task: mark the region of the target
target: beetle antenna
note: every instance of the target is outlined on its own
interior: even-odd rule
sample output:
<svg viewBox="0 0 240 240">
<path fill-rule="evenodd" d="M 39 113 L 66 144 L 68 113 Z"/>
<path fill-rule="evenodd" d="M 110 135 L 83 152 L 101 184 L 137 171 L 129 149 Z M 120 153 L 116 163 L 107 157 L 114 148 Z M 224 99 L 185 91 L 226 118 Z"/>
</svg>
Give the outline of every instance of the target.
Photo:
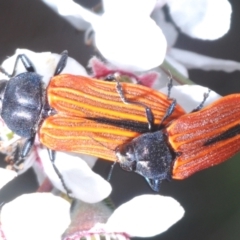
<svg viewBox="0 0 240 240">
<path fill-rule="evenodd" d="M 169 82 L 167 86 L 168 88 L 168 95 L 167 93 L 168 100 L 172 100 L 171 104 L 169 105 L 168 109 L 167 109 L 165 114 L 161 121 L 159 126 L 161 127 L 162 126 L 164 121 L 169 117 L 171 116 L 175 109 L 177 102 L 175 98 L 172 98 L 170 97 L 172 88 L 173 86 L 173 80 L 172 75 L 170 71 L 171 70 L 168 70 L 169 76 L 168 75 Z"/>
<path fill-rule="evenodd" d="M 115 149 L 112 149 L 105 145 L 99 141 L 90 136 L 88 137 L 90 138 L 102 146 L 110 150 L 115 152 Z"/>
<path fill-rule="evenodd" d="M 113 170 L 115 166 L 118 161 L 116 160 L 111 166 L 111 168 L 108 175 L 107 180 L 109 182 L 111 178 L 113 171 Z"/>
<path fill-rule="evenodd" d="M 117 162 L 118 164 L 118 160 L 116 158 L 115 162 L 111 165 L 111 168 L 108 175 L 107 180 L 109 182 L 111 178 L 113 171 L 113 170 L 115 166 Z M 99 144 L 108 149 L 115 152 L 115 149 L 112 149 L 103 144 L 97 140 L 93 138 L 90 136 L 89 135 L 90 138 Z"/>
</svg>

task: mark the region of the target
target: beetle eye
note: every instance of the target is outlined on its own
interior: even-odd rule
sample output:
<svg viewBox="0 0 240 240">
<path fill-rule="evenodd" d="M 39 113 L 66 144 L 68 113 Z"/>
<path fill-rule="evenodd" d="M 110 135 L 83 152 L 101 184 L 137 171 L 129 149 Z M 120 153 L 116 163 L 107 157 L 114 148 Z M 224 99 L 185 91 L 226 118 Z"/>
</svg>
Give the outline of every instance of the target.
<svg viewBox="0 0 240 240">
<path fill-rule="evenodd" d="M 124 144 L 118 147 L 115 152 L 116 152 L 116 155 L 120 163 L 123 162 L 132 162 L 134 160 L 134 156 L 133 156 L 134 151 L 133 147 L 131 143 L 127 143 L 125 144 Z"/>
<path fill-rule="evenodd" d="M 132 170 L 131 166 L 126 165 L 124 164 L 120 164 L 120 166 L 123 170 L 128 171 L 132 171 Z"/>
<path fill-rule="evenodd" d="M 123 170 L 128 171 L 136 171 L 136 161 L 127 161 L 127 158 L 126 161 L 122 161 L 120 164 L 120 166 Z"/>
<path fill-rule="evenodd" d="M 132 144 L 131 143 L 127 143 L 120 146 L 116 149 L 116 155 L 118 159 L 120 165 L 122 169 L 126 170 L 127 171 L 135 171 L 136 167 L 136 161 L 134 153 L 134 148 Z"/>
</svg>

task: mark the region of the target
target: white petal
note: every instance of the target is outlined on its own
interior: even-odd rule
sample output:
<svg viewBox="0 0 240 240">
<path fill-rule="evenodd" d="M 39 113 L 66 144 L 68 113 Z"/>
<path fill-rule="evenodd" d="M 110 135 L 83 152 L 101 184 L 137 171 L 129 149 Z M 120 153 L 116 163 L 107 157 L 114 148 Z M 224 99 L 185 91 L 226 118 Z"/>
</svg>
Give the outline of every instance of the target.
<svg viewBox="0 0 240 240">
<path fill-rule="evenodd" d="M 65 183 L 70 190 L 71 190 L 74 197 L 86 202 L 90 203 L 94 203 L 100 201 L 109 196 L 111 192 L 111 185 L 99 175 L 93 172 L 86 162 L 76 155 L 73 155 L 61 152 L 56 152 L 56 158 L 55 163 L 58 169 L 62 175 Z M 56 187 L 62 191 L 65 192 L 65 191 L 60 180 L 53 169 L 46 149 L 38 149 L 38 153 L 43 164 L 44 169 L 47 175 L 55 187 Z"/>
<path fill-rule="evenodd" d="M 11 74 L 13 72 L 13 68 L 16 61 L 16 57 L 20 54 L 25 54 L 33 64 L 35 68 L 38 73 L 44 76 L 44 79 L 47 83 L 49 80 L 51 78 L 54 72 L 54 67 L 52 67 L 56 64 L 54 62 L 51 58 L 51 54 L 50 52 L 36 53 L 27 49 L 16 49 L 15 54 L 10 57 L 3 62 L 2 66 L 7 72 Z M 21 61 L 19 59 L 18 64 L 16 70 L 16 75 L 23 72 L 27 72 L 23 65 Z"/>
<path fill-rule="evenodd" d="M 41 162 L 35 160 L 33 163 L 32 167 L 36 175 L 36 178 L 39 186 L 41 186 L 44 181 L 45 181 L 47 176 L 46 175 L 43 168 L 42 163 L 39 163 Z"/>
<path fill-rule="evenodd" d="M 128 14 L 132 15 L 132 14 L 136 15 L 149 16 L 151 13 L 156 3 L 156 0 L 103 0 L 104 12 L 110 13 L 111 12 L 116 14 L 119 13 L 123 14 L 122 16 L 128 15 Z"/>
<path fill-rule="evenodd" d="M 228 32 L 230 26 L 232 9 L 230 3 L 226 0 L 194 0 L 196 1 L 188 0 L 169 0 L 169 8 L 172 19 L 181 30 L 183 32 L 194 38 L 198 38 L 206 40 L 212 40 L 217 39 L 221 37 Z"/>
<path fill-rule="evenodd" d="M 26 194 L 21 196 L 17 198 L 13 201 L 7 204 L 2 208 L 1 215 L 2 228 L 7 240 L 16 240 L 20 239 L 29 240 L 40 240 L 45 239 L 60 240 L 62 234 L 69 224 L 70 222 L 69 212 L 70 210 L 70 204 L 65 200 L 59 197 L 57 197 L 49 193 L 37 193 L 33 194 Z"/>
<path fill-rule="evenodd" d="M 171 96 L 172 98 L 176 98 L 178 104 L 179 104 L 183 107 L 186 112 L 190 112 L 198 106 L 203 100 L 203 95 L 208 92 L 209 88 L 203 87 L 199 85 L 183 85 L 181 86 L 174 86 L 171 91 Z M 211 91 L 204 105 L 205 106 L 206 106 L 213 102 L 217 100 L 222 97 L 220 95 L 213 91 Z M 161 89 L 161 92 L 167 94 L 168 90 L 166 86 L 165 88 Z"/>
<path fill-rule="evenodd" d="M 17 176 L 17 173 L 14 171 L 6 169 L 0 168 L 0 189 L 6 184 L 10 181 Z"/>
<path fill-rule="evenodd" d="M 78 30 L 85 30 L 90 27 L 90 23 L 93 21 L 97 21 L 95 19 L 99 17 L 93 13 L 82 7 L 78 4 L 71 0 L 41 0 L 56 12 L 63 17 Z"/>
<path fill-rule="evenodd" d="M 180 49 L 173 48 L 168 51 L 168 55 L 176 60 L 181 63 L 189 69 L 196 69 L 209 70 L 213 70 L 231 72 L 238 70 L 239 72 L 240 68 L 240 62 L 238 62 L 230 60 L 219 59 L 203 55 L 189 51 Z"/>
<path fill-rule="evenodd" d="M 178 60 L 172 57 L 172 56 L 168 54 L 165 59 L 167 62 L 168 63 L 174 67 L 177 71 L 183 75 L 183 76 L 188 78 L 189 74 L 188 75 L 188 71 L 185 65 L 180 62 L 176 61 Z"/>
<path fill-rule="evenodd" d="M 175 27 L 172 23 L 168 22 L 165 20 L 165 16 L 163 11 L 162 8 L 156 8 L 153 12 L 151 16 L 154 19 L 157 24 L 161 29 L 165 37 L 166 37 L 168 48 L 171 48 L 176 42 L 179 34 Z"/>
<path fill-rule="evenodd" d="M 110 229 L 114 229 L 115 232 L 124 232 L 132 236 L 145 237 L 149 237 L 157 235 L 165 231 L 174 224 L 182 218 L 184 214 L 184 210 L 178 202 L 174 199 L 170 197 L 166 197 L 158 195 L 143 195 L 133 198 L 133 199 L 117 208 L 109 219 L 106 226 Z"/>
<path fill-rule="evenodd" d="M 25 54 L 27 56 L 34 66 L 37 73 L 43 76 L 43 81 L 47 84 L 53 75 L 61 55 L 57 54 L 53 54 L 50 52 L 35 53 L 35 52 L 25 49 L 17 49 L 14 55 L 9 58 L 3 62 L 2 66 L 5 70 L 11 74 L 13 70 L 13 67 L 15 63 L 17 55 L 21 54 Z M 87 75 L 86 71 L 77 61 L 72 58 L 69 57 L 66 66 L 62 72 L 63 73 L 68 73 L 82 75 Z M 21 62 L 21 61 L 18 62 L 16 74 L 23 73 L 21 72 L 26 72 L 26 70 Z"/>
<path fill-rule="evenodd" d="M 5 74 L 4 75 L 1 71 L 0 74 L 0 79 L 2 80 L 6 79 L 7 80 L 8 79 Z"/>
<path fill-rule="evenodd" d="M 125 16 L 120 18 L 111 14 L 105 14 L 97 24 L 93 26 L 95 33 L 95 43 L 98 49 L 104 57 L 114 65 L 121 69 L 132 71 L 142 71 L 150 69 L 160 65 L 165 57 L 166 49 L 166 40 L 161 30 L 151 18 L 147 17 L 135 17 L 134 12 L 132 17 Z"/>
</svg>

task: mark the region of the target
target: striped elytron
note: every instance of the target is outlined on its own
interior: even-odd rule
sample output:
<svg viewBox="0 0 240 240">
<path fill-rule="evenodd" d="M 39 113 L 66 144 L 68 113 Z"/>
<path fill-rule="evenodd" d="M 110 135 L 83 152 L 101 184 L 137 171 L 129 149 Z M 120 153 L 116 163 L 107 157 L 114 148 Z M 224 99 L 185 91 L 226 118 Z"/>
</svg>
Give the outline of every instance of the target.
<svg viewBox="0 0 240 240">
<path fill-rule="evenodd" d="M 121 83 L 121 95 L 117 89 L 118 83 L 114 82 L 109 82 L 88 77 L 69 75 L 71 74 L 60 74 L 65 67 L 68 55 L 67 51 L 64 51 L 56 68 L 54 75 L 51 79 L 46 91 L 44 89 L 41 75 L 37 74 L 30 60 L 23 54 L 18 55 L 16 61 L 15 66 L 20 59 L 27 71 L 14 77 L 15 68 L 12 75 L 7 73 L 4 69 L 0 67 L 1 71 L 11 78 L 9 81 L 3 80 L 0 83 L 1 107 L 1 116 L 4 121 L 10 130 L 25 139 L 25 143 L 20 151 L 20 158 L 15 160 L 16 167 L 25 159 L 32 147 L 37 133 L 40 135 L 40 142 L 50 149 L 50 159 L 54 162 L 54 150 L 85 153 L 111 160 L 116 160 L 115 152 L 110 149 L 115 150 L 118 146 L 149 130 L 149 120 L 146 114 L 146 106 L 151 108 L 152 116 L 151 120 L 152 130 L 159 129 L 161 121 L 172 102 L 167 96 L 144 86 L 127 83 Z M 164 122 L 165 125 L 172 120 L 184 114 L 183 109 L 178 104 L 170 116 Z M 124 103 L 122 96 L 132 102 L 138 104 L 128 104 Z"/>
<path fill-rule="evenodd" d="M 220 99 L 199 111 L 186 114 L 173 121 L 166 127 L 158 131 L 151 133 L 145 133 L 129 142 L 119 146 L 116 152 L 121 166 L 129 171 L 134 171 L 144 176 L 154 190 L 158 191 L 161 181 L 165 179 L 184 179 L 197 172 L 215 165 L 227 160 L 240 151 L 240 94 L 233 94 Z"/>
<path fill-rule="evenodd" d="M 83 153 L 92 155 L 109 160 L 116 161 L 116 156 L 114 150 L 120 145 L 131 140 L 142 133 L 149 131 L 145 110 L 143 106 L 131 104 L 124 104 L 116 90 L 116 83 L 99 80 L 86 77 L 62 74 L 52 78 L 47 90 L 47 94 L 49 105 L 58 113 L 45 119 L 39 130 L 40 137 L 40 141 L 50 149 Z M 161 121 L 171 103 L 167 96 L 144 86 L 127 83 L 121 83 L 124 95 L 129 101 L 136 102 L 150 106 L 154 116 L 154 125 L 157 130 Z M 171 115 L 164 123 L 166 124 L 185 113 L 178 104 Z"/>
</svg>

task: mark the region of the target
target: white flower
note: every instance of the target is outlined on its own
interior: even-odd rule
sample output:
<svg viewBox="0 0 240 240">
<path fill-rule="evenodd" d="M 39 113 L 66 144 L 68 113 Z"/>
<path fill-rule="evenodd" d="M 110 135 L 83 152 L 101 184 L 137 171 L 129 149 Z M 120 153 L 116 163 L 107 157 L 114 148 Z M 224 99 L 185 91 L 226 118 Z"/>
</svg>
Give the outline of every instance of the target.
<svg viewBox="0 0 240 240">
<path fill-rule="evenodd" d="M 171 226 L 181 219 L 184 214 L 184 210 L 181 206 L 177 201 L 170 197 L 166 197 L 158 195 L 144 195 L 133 198 L 133 199 L 117 208 L 107 221 L 106 225 L 106 229 L 110 232 L 121 232 L 126 233 L 132 237 L 149 237 L 157 235 L 167 230 Z"/>
<path fill-rule="evenodd" d="M 60 58 L 60 54 L 57 54 L 49 52 L 45 52 L 37 53 L 27 49 L 17 49 L 14 55 L 6 59 L 1 65 L 10 75 L 13 71 L 13 69 L 16 59 L 16 57 L 20 54 L 25 54 L 29 59 L 32 63 L 35 68 L 36 72 L 36 73 L 40 74 L 43 78 L 42 77 L 43 82 L 47 85 L 49 82 L 54 73 L 57 64 Z M 87 73 L 83 66 L 82 66 L 74 59 L 70 57 L 69 56 L 66 67 L 63 69 L 62 73 L 69 73 L 73 74 L 86 76 L 88 74 Z M 21 61 L 19 61 L 17 67 L 16 71 L 16 75 L 23 72 L 27 72 Z M 0 79 L 6 79 L 6 76 L 5 76 Z"/>
<path fill-rule="evenodd" d="M 240 71 L 240 63 L 235 61 L 230 60 L 218 59 L 206 56 L 196 53 L 185 50 L 178 49 L 176 48 L 172 48 L 168 53 L 166 60 L 171 61 L 171 59 L 173 59 L 184 66 L 188 69 L 195 69 L 197 68 L 208 71 L 211 70 L 230 72 L 236 71 L 236 70 Z"/>
<path fill-rule="evenodd" d="M 57 152 L 56 157 L 55 163 L 63 178 L 66 185 L 72 192 L 71 196 L 86 202 L 93 203 L 98 202 L 107 197 L 111 192 L 111 185 L 99 175 L 93 172 L 84 160 L 85 155 L 77 154 L 69 154 L 61 152 Z M 38 154 L 41 160 L 45 172 L 55 187 L 59 188 L 62 192 L 66 192 L 61 182 L 55 172 L 49 159 L 48 152 L 44 149 L 37 148 Z"/>
<path fill-rule="evenodd" d="M 203 100 L 203 94 L 208 93 L 209 89 L 205 87 L 203 87 L 199 85 L 183 85 L 181 86 L 174 86 L 171 91 L 171 98 L 175 98 L 176 99 L 178 104 L 183 107 L 184 110 L 188 113 L 190 112 L 198 106 Z M 206 106 L 221 98 L 221 96 L 215 92 L 214 91 L 210 91 L 209 95 L 205 102 L 204 106 Z M 167 87 L 160 89 L 161 92 L 167 94 L 168 90 Z"/>
<path fill-rule="evenodd" d="M 173 20 L 180 29 L 184 33 L 194 38 L 197 38 L 205 40 L 213 40 L 217 39 L 221 37 L 229 31 L 231 20 L 231 13 L 232 11 L 230 3 L 226 0 L 194 0 L 196 1 L 188 0 L 168 0 L 167 4 L 169 7 L 169 11 Z"/>
<path fill-rule="evenodd" d="M 108 1 L 104 1 L 103 4 L 106 11 L 104 13 L 101 17 L 87 10 L 70 0 L 59 1 L 53 0 L 42 0 L 61 15 L 65 17 L 72 24 L 76 26 L 80 19 L 84 19 L 86 22 L 90 23 L 95 33 L 95 43 L 98 49 L 105 58 L 113 64 L 125 69 L 130 70 L 141 71 L 150 69 L 159 66 L 162 62 L 165 56 L 166 50 L 166 40 L 161 30 L 150 17 L 150 15 L 154 7 L 156 2 L 155 0 L 147 1 L 146 0 L 140 1 L 133 0 L 131 1 L 120 1 L 116 0 Z M 69 16 L 75 19 L 75 23 L 69 20 Z M 81 15 L 80 17 L 76 16 L 76 11 Z M 83 27 L 79 25 L 78 29 Z"/>
<path fill-rule="evenodd" d="M 64 239 L 78 239 L 81 237 L 93 236 L 96 234 L 102 235 L 108 237 L 113 236 L 117 239 L 128 239 L 131 237 L 151 237 L 162 233 L 182 218 L 184 214 L 184 210 L 178 202 L 172 198 L 159 195 L 152 195 L 149 194 L 145 195 L 140 195 L 121 205 L 111 213 L 106 207 L 106 203 L 102 202 L 95 206 L 86 205 L 82 207 L 88 209 L 92 218 L 93 218 L 92 222 L 87 220 L 90 229 L 84 229 L 82 225 L 78 223 L 84 222 L 82 208 L 81 210 L 82 203 L 79 203 L 73 210 L 72 217 L 72 223 L 64 234 Z M 92 214 L 92 209 L 95 209 L 95 214 Z M 89 215 L 87 213 L 84 217 Z"/>
<path fill-rule="evenodd" d="M 129 236 L 148 237 L 157 235 L 165 231 L 182 218 L 184 214 L 184 210 L 180 204 L 172 198 L 158 195 L 143 195 L 134 198 L 120 206 L 111 214 L 112 210 L 106 207 L 103 202 L 95 204 L 88 204 L 81 202 L 74 210 L 72 217 L 72 222 L 70 227 L 65 233 L 63 239 L 77 239 L 97 234 L 109 236 L 114 234 L 119 236 L 119 239 L 129 239 Z M 70 222 L 69 215 L 69 203 L 65 200 L 48 193 L 36 193 L 32 194 L 26 194 L 3 206 L 1 213 L 1 229 L 7 240 L 13 240 L 22 239 L 26 240 L 31 239 L 37 240 L 42 239 L 60 240 L 63 233 L 67 228 Z M 106 219 L 106 211 L 110 217 Z M 87 230 L 86 226 L 91 226 Z M 105 214 L 101 214 L 103 210 Z M 104 224 L 103 219 L 106 221 Z"/>
<path fill-rule="evenodd" d="M 240 63 L 234 61 L 222 59 L 218 59 L 200 54 L 181 49 L 173 48 L 176 42 L 179 34 L 173 24 L 165 21 L 165 16 L 162 10 L 163 2 L 168 6 L 171 17 L 180 30 L 182 32 L 193 38 L 197 38 L 203 40 L 216 40 L 226 34 L 230 29 L 232 9 L 230 3 L 226 0 L 214 1 L 216 0 L 199 0 L 195 1 L 187 0 L 168 0 L 164 1 L 157 1 L 162 4 L 157 5 L 152 14 L 152 16 L 163 31 L 168 43 L 168 51 L 165 60 L 177 69 L 181 73 L 188 78 L 188 69 L 192 69 L 213 70 L 230 72 L 240 70 Z"/>
<path fill-rule="evenodd" d="M 111 185 L 101 177 L 92 171 L 90 167 L 92 167 L 96 161 L 96 157 L 92 157 L 79 154 L 68 154 L 59 152 L 56 156 L 55 164 L 60 171 L 68 188 L 72 191 L 72 196 L 91 203 L 98 202 L 105 198 L 111 193 Z M 37 73 L 43 76 L 43 80 L 47 87 L 47 85 L 54 73 L 57 64 L 60 58 L 60 54 L 53 54 L 49 52 L 37 53 L 24 49 L 18 49 L 15 54 L 15 55 L 7 59 L 2 65 L 2 66 L 7 72 L 12 73 L 15 60 L 17 55 L 21 54 L 25 54 L 33 64 Z M 41 148 L 37 140 L 33 149 L 24 163 L 24 169 L 19 172 L 19 175 L 30 167 L 33 166 L 35 170 L 40 184 L 42 183 L 47 174 L 53 185 L 57 188 L 64 192 L 65 191 L 60 180 L 57 176 L 50 161 L 47 150 L 46 148 Z M 1 128 L 2 140 L 6 140 L 2 144 L 0 150 L 1 151 L 10 155 L 14 152 L 13 144 L 20 139 L 16 134 L 12 134 L 11 139 L 7 138 L 10 131 L 2 121 Z M 63 73 L 69 73 L 79 75 L 87 75 L 85 69 L 73 59 L 69 57 L 66 66 L 63 71 Z M 16 74 L 27 71 L 19 60 L 17 67 Z"/>
<path fill-rule="evenodd" d="M 189 0 L 161 0 L 141 1 L 131 0 L 127 1 L 115 0 L 107 0 L 103 1 L 104 14 L 98 15 L 84 8 L 70 0 L 59 1 L 55 0 L 41 0 L 64 17 L 73 25 L 78 29 L 86 29 L 87 22 L 95 32 L 95 44 L 104 57 L 113 64 L 120 68 L 135 71 L 147 70 L 160 65 L 165 57 L 166 49 L 166 43 L 165 38 L 167 38 L 167 54 L 165 60 L 171 64 L 186 77 L 188 76 L 188 69 L 193 68 L 206 70 L 231 71 L 240 70 L 240 65 L 238 62 L 210 57 L 180 49 L 175 49 L 174 46 L 178 37 L 178 32 L 173 24 L 165 20 L 166 16 L 162 10 L 163 6 L 167 6 L 174 23 L 183 33 L 188 35 L 193 38 L 197 38 L 203 40 L 215 40 L 226 34 L 230 28 L 232 8 L 230 4 L 227 0 L 199 0 L 195 1 Z M 155 20 L 156 24 L 150 19 L 150 15 Z M 162 31 L 166 37 L 162 35 Z"/>
<path fill-rule="evenodd" d="M 50 193 L 35 193 L 33 194 L 26 194 L 21 196 L 17 198 L 13 201 L 3 206 L 1 213 L 1 229 L 7 240 L 15 240 L 19 239 L 30 240 L 34 239 L 35 240 L 49 239 L 54 240 L 60 240 L 62 234 L 69 224 L 70 222 L 69 212 L 70 210 L 70 204 L 65 200 L 59 197 L 54 196 Z"/>
<path fill-rule="evenodd" d="M 93 28 L 96 34 L 95 37 L 95 44 L 103 56 L 114 65 L 118 66 L 120 68 L 135 71 L 144 71 L 158 66 L 163 62 L 166 52 L 166 40 L 160 28 L 156 24 L 148 15 L 144 16 L 135 14 L 134 18 L 131 13 L 121 12 L 124 16 L 124 17 L 120 14 L 117 15 L 113 13 L 109 14 L 106 12 L 99 21 L 98 24 L 93 24 Z"/>
</svg>

